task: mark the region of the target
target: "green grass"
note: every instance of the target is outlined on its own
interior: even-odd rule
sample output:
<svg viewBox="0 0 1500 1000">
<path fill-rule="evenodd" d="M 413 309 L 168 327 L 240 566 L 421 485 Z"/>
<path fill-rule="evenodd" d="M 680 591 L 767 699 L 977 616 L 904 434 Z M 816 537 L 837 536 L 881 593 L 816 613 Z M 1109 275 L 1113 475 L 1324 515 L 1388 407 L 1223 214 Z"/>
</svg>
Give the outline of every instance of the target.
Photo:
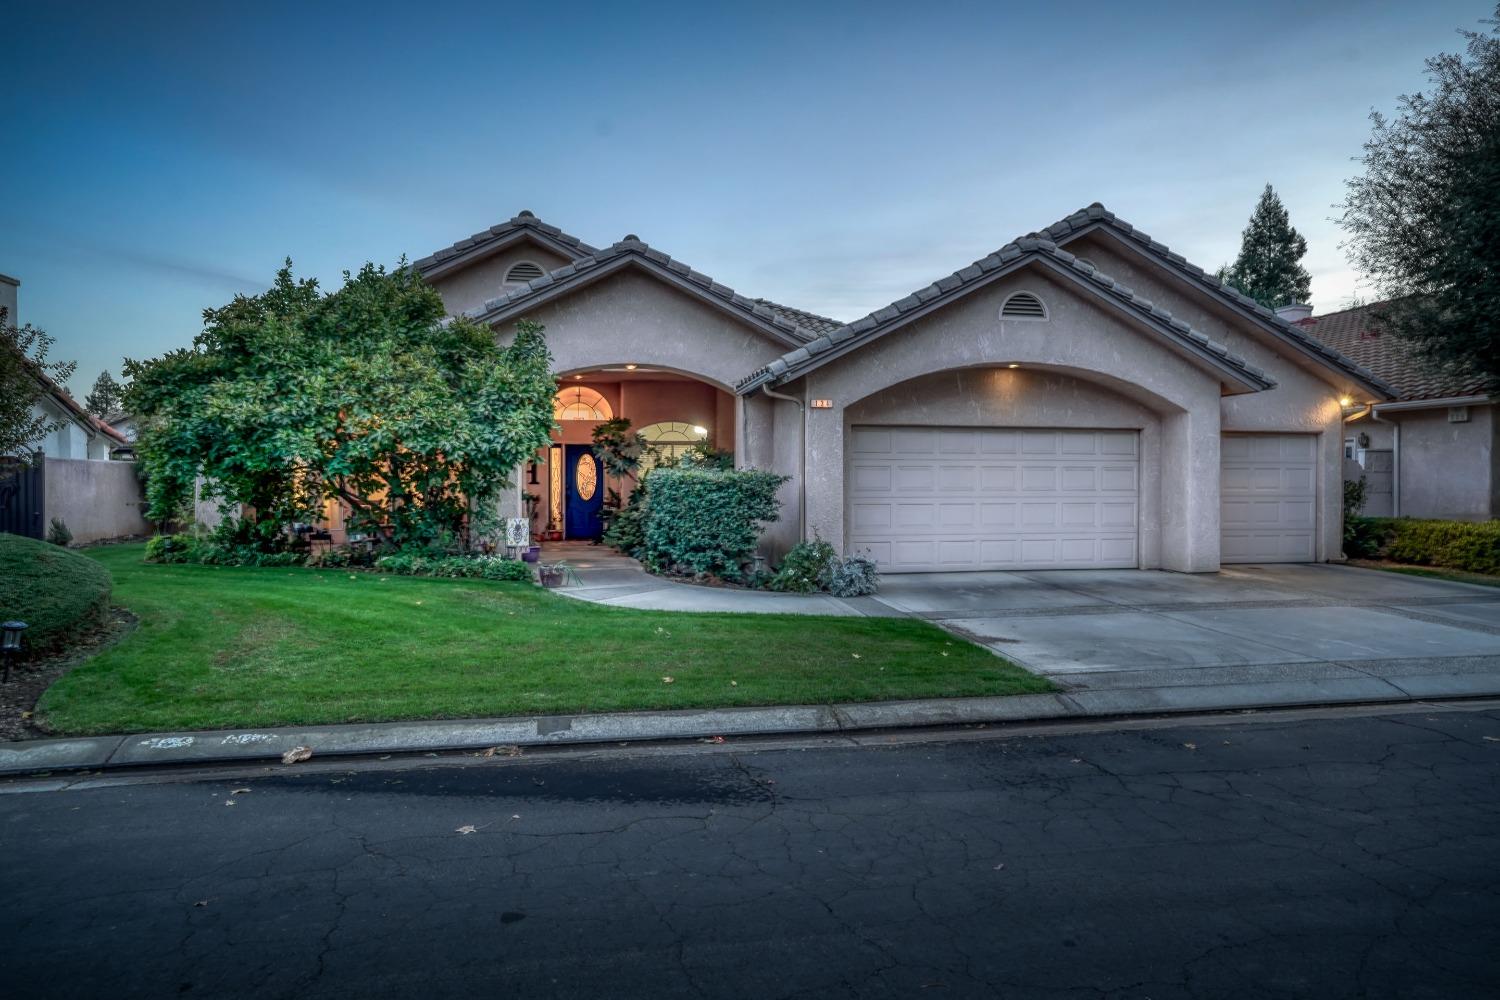
<svg viewBox="0 0 1500 1000">
<path fill-rule="evenodd" d="M 118 545 L 88 551 L 114 575 L 116 600 L 140 616 L 140 627 L 120 644 L 67 674 L 44 694 L 39 707 L 48 726 L 70 734 L 421 719 L 1032 693 L 1053 689 L 1047 681 L 923 621 L 892 619 L 649 612 L 586 604 L 523 584 L 409 578 L 344 571 L 145 564 L 141 545 Z"/>
<path fill-rule="evenodd" d="M 1384 562 L 1376 560 L 1350 559 L 1350 564 L 1362 567 L 1415 576 L 1483 586 L 1500 587 L 1500 576 L 1479 574 L 1456 570 L 1447 570 Z"/>
<path fill-rule="evenodd" d="M 18 619 L 28 624 L 23 640 L 28 649 L 41 651 L 58 647 L 102 621 L 109 608 L 110 576 L 96 561 L 50 543 L 0 532 L 0 620 Z"/>
</svg>

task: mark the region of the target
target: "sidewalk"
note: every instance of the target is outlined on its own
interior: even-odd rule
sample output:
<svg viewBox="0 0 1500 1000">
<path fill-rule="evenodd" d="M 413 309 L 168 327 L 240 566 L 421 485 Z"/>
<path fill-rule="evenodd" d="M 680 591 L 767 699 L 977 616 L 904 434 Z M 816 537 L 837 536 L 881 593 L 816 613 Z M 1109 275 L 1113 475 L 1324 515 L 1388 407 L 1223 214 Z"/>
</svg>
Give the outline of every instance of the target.
<svg viewBox="0 0 1500 1000">
<path fill-rule="evenodd" d="M 494 747 L 674 740 L 766 734 L 826 734 L 881 729 L 1113 717 L 1488 697 L 1500 697 L 1500 657 L 1380 661 L 1379 666 L 1301 663 L 1185 671 L 1143 671 L 1115 678 L 1116 686 L 1066 690 L 1053 694 L 889 702 L 580 715 L 486 720 L 432 721 L 52 739 L 0 744 L 0 775 L 194 764 L 276 762 L 293 747 L 310 747 L 315 757 L 478 750 Z"/>
</svg>

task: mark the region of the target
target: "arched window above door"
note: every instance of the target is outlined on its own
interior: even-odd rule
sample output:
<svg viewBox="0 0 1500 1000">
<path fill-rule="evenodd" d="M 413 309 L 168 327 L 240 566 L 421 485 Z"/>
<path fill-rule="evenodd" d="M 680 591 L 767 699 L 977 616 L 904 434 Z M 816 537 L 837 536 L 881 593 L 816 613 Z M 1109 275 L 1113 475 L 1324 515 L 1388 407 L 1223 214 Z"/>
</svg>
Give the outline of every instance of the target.
<svg viewBox="0 0 1500 1000">
<path fill-rule="evenodd" d="M 645 426 L 638 431 L 639 435 L 651 448 L 655 455 L 663 459 L 676 459 L 707 439 L 707 428 L 682 422 L 666 421 Z M 642 460 L 642 473 L 655 463 L 649 455 Z"/>
<path fill-rule="evenodd" d="M 568 386 L 558 392 L 554 400 L 554 419 L 559 421 L 570 420 L 584 420 L 596 422 L 608 421 L 613 418 L 612 408 L 606 398 L 596 390 L 585 386 Z"/>
</svg>

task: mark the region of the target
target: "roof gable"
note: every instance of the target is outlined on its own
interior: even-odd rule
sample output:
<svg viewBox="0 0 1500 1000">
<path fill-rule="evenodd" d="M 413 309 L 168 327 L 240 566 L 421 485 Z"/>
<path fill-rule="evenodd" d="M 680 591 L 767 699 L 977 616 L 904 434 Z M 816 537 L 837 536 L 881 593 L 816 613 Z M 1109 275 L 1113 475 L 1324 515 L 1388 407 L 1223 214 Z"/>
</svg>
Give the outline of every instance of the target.
<svg viewBox="0 0 1500 1000">
<path fill-rule="evenodd" d="M 487 301 L 479 308 L 465 313 L 468 318 L 491 324 L 510 318 L 586 286 L 628 267 L 636 267 L 721 311 L 729 314 L 786 346 L 799 346 L 817 335 L 801 325 L 793 316 L 814 317 L 809 314 L 745 297 L 630 235 L 609 247 L 554 270 L 505 294 Z"/>
<path fill-rule="evenodd" d="M 1016 241 L 965 268 L 837 330 L 819 336 L 744 379 L 736 388 L 743 395 L 762 385 L 777 384 L 809 372 L 1024 267 L 1043 266 L 1075 283 L 1078 287 L 1114 306 L 1187 354 L 1218 372 L 1225 381 L 1247 392 L 1273 388 L 1276 383 L 1267 374 L 1150 301 L 1049 241 L 1029 236 Z"/>
<path fill-rule="evenodd" d="M 466 238 L 415 262 L 412 267 L 425 279 L 431 280 L 465 268 L 519 242 L 530 241 L 552 250 L 567 259 L 575 261 L 597 252 L 595 248 L 551 225 L 544 223 L 528 210 L 522 210 L 512 219 Z"/>
<path fill-rule="evenodd" d="M 1297 326 L 1277 316 L 1275 312 L 1229 286 L 1161 243 L 1116 216 L 1096 201 L 1033 235 L 1055 241 L 1061 247 L 1089 233 L 1102 230 L 1115 238 L 1116 243 L 1131 249 L 1164 267 L 1192 286 L 1274 336 L 1304 356 L 1351 379 L 1380 395 L 1393 396 L 1396 390 L 1372 371 Z"/>
</svg>

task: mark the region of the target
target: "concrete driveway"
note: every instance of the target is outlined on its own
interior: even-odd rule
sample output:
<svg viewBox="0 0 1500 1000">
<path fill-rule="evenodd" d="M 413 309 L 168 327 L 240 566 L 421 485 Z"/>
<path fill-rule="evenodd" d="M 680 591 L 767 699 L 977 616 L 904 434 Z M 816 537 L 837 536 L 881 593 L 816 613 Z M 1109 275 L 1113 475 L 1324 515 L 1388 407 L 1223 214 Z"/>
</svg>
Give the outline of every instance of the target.
<svg viewBox="0 0 1500 1000">
<path fill-rule="evenodd" d="M 934 621 L 1048 677 L 1070 690 L 1297 680 L 1360 681 L 1421 674 L 1424 697 L 1433 685 L 1454 695 L 1492 687 L 1500 677 L 1500 589 L 1334 565 L 1239 566 L 1206 576 L 1135 570 L 919 574 L 884 577 L 878 599 L 894 609 Z"/>
</svg>

